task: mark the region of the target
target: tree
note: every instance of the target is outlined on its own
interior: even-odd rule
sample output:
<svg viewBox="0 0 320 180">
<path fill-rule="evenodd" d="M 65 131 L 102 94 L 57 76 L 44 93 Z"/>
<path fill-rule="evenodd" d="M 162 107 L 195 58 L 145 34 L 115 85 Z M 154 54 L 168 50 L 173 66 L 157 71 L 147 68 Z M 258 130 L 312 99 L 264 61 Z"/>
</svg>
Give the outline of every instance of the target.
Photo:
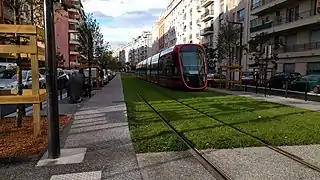
<svg viewBox="0 0 320 180">
<path fill-rule="evenodd" d="M 65 61 L 63 55 L 64 54 L 61 54 L 58 50 L 56 53 L 56 57 L 57 67 L 63 67 Z"/>
<path fill-rule="evenodd" d="M 227 61 L 226 62 L 229 66 L 236 62 L 234 60 L 235 54 L 234 52 L 235 48 L 240 46 L 239 40 L 240 36 L 240 29 L 235 27 L 233 24 L 227 23 L 222 23 L 218 33 L 217 38 L 216 48 L 214 51 L 214 57 L 219 63 L 223 63 L 223 61 Z"/>
<path fill-rule="evenodd" d="M 99 24 L 96 19 L 94 19 L 92 14 L 88 14 L 80 24 L 78 27 L 78 40 L 80 43 L 80 47 L 79 52 L 80 54 L 85 56 L 88 58 L 89 72 L 89 84 L 91 84 L 91 62 L 92 60 L 96 60 L 100 57 L 102 57 L 102 54 L 101 45 L 103 45 L 103 37 L 100 29 Z M 89 97 L 91 97 L 91 86 L 89 86 Z"/>
<path fill-rule="evenodd" d="M 272 64 L 273 65 L 272 69 L 272 73 L 276 72 L 277 67 L 277 63 L 278 57 L 279 52 L 278 51 L 283 44 L 280 39 L 276 38 L 272 41 L 271 40 L 270 36 L 266 33 L 260 33 L 250 39 L 244 49 L 245 50 L 247 54 L 251 55 L 250 59 L 253 61 L 256 66 L 261 72 L 260 79 L 265 81 L 266 83 L 267 77 L 267 72 L 270 64 Z"/>
</svg>

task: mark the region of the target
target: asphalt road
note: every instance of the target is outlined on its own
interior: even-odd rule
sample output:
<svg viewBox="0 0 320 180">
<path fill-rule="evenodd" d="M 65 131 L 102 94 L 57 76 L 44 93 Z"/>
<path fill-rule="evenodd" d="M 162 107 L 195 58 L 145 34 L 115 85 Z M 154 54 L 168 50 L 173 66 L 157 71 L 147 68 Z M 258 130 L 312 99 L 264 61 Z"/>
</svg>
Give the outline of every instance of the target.
<svg viewBox="0 0 320 180">
<path fill-rule="evenodd" d="M 0 106 L 1 112 L 1 117 L 4 117 L 12 113 L 16 112 L 16 105 L 0 105 L 1 107 Z M 31 104 L 26 104 L 27 105 L 25 105 L 27 109 L 29 107 L 33 105 Z M 66 92 L 65 88 L 62 92 L 62 94 L 66 93 Z M 58 95 L 60 95 L 60 93 L 58 90 Z"/>
</svg>

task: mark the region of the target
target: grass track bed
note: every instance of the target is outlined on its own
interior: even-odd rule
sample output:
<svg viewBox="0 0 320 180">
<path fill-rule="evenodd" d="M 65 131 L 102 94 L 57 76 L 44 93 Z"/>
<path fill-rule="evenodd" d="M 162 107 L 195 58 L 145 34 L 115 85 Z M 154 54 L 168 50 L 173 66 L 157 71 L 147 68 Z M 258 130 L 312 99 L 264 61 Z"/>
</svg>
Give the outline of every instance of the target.
<svg viewBox="0 0 320 180">
<path fill-rule="evenodd" d="M 213 148 L 233 148 L 238 147 L 261 146 L 262 144 L 256 140 L 220 123 L 209 118 L 202 114 L 195 111 L 188 107 L 170 99 L 161 93 L 167 94 L 191 106 L 215 117 L 222 121 L 265 140 L 273 145 L 286 145 L 315 144 L 320 142 L 320 113 L 310 111 L 306 110 L 258 100 L 213 92 L 185 92 L 173 90 L 148 83 L 131 76 L 123 75 L 122 79 L 126 104 L 127 104 L 130 133 L 137 153 L 149 152 L 170 151 L 184 150 L 186 148 L 180 140 L 170 130 L 154 112 L 138 97 L 137 92 L 142 93 L 154 108 L 158 111 L 180 132 L 194 144 L 196 148 L 200 149 Z"/>
</svg>

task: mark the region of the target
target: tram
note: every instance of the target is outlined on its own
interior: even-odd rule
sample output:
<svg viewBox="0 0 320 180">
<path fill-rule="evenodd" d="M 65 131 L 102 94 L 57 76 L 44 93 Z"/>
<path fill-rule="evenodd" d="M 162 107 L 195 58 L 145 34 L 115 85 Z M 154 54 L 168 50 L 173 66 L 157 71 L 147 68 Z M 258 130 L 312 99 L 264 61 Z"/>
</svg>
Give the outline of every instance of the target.
<svg viewBox="0 0 320 180">
<path fill-rule="evenodd" d="M 198 44 L 179 44 L 163 50 L 159 53 L 142 61 L 136 65 L 136 71 L 138 74 L 139 78 L 143 79 L 147 81 L 172 88 L 181 88 L 189 90 L 204 90 L 207 86 L 207 73 L 208 63 L 205 51 L 202 45 Z"/>
</svg>

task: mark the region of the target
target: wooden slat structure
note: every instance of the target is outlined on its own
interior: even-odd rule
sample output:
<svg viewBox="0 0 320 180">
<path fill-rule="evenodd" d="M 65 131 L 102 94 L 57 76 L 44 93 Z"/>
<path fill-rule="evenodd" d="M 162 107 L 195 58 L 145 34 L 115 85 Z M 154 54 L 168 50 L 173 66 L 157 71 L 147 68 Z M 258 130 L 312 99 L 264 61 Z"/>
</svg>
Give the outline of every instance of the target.
<svg viewBox="0 0 320 180">
<path fill-rule="evenodd" d="M 225 73 L 226 79 L 226 88 L 230 88 L 232 84 L 241 84 L 242 82 L 242 66 L 236 65 L 234 66 L 221 66 L 219 70 L 220 76 L 220 88 L 222 87 L 222 83 L 221 85 L 222 80 L 221 78 L 224 73 Z M 234 79 L 233 80 L 231 76 L 230 78 L 230 74 L 234 76 L 235 78 L 235 73 L 239 73 L 239 78 L 238 80 Z"/>
<path fill-rule="evenodd" d="M 30 59 L 31 65 L 32 77 L 38 77 L 39 71 L 39 64 L 38 64 L 40 60 L 44 61 L 44 51 L 45 53 L 44 47 L 39 46 L 39 41 L 43 43 L 44 37 L 44 30 L 36 26 L 32 25 L 20 25 L 0 24 L 0 34 L 10 36 L 17 34 L 29 38 L 29 45 L 0 45 L 0 54 L 10 54 L 10 56 L 17 57 L 17 53 L 21 53 L 21 57 L 26 57 Z M 32 89 L 24 89 L 22 95 L 17 95 L 16 90 L 5 90 L 1 91 L 0 96 L 0 104 L 33 104 L 33 108 L 34 134 L 36 136 L 40 134 L 40 103 L 46 100 L 46 89 L 39 89 L 39 78 L 32 78 Z"/>
</svg>

